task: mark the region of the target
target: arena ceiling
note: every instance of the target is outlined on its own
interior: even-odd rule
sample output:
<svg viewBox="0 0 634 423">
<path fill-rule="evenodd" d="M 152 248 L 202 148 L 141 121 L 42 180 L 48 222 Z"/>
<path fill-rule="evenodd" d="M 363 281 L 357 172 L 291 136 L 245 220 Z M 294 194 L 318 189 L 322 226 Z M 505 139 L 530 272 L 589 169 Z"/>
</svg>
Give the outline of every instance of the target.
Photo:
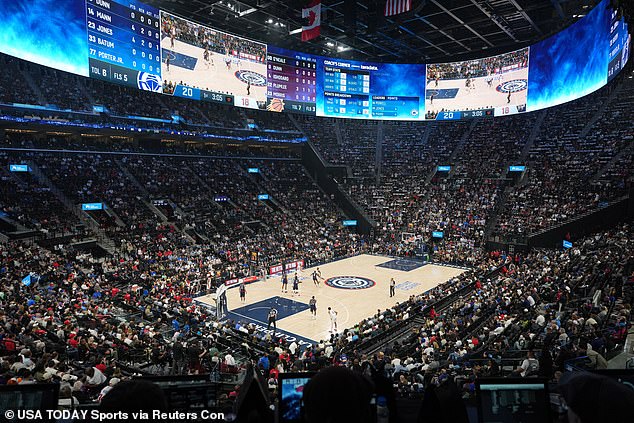
<svg viewBox="0 0 634 423">
<path fill-rule="evenodd" d="M 146 2 L 181 16 L 215 28 L 282 47 L 314 54 L 368 61 L 395 62 L 441 62 L 495 54 L 529 45 L 569 25 L 585 15 L 598 1 L 590 0 L 413 0 L 413 10 L 394 18 L 383 18 L 384 0 L 349 1 L 345 0 L 322 0 L 322 36 L 310 42 L 302 42 L 299 29 L 302 25 L 301 9 L 306 0 L 146 0 Z M 346 13 L 352 3 L 355 7 L 355 16 Z"/>
</svg>

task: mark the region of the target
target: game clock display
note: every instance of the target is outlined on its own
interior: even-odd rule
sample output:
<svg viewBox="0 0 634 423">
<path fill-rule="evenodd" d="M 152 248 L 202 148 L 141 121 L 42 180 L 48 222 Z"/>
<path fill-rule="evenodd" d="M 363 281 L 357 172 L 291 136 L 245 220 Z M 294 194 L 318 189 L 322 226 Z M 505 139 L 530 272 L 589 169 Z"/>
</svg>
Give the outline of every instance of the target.
<svg viewBox="0 0 634 423">
<path fill-rule="evenodd" d="M 161 92 L 160 26 L 160 17 L 158 9 L 134 1 L 114 0 L 86 0 L 86 19 L 89 56 L 90 75 L 97 78 L 135 87 L 145 90 Z"/>
</svg>

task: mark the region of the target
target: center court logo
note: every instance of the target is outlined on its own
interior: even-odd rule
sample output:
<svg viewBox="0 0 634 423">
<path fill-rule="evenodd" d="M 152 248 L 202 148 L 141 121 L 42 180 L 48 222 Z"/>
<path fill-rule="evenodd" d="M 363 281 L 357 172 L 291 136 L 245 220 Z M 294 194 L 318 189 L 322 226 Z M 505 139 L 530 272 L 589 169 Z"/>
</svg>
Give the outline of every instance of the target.
<svg viewBox="0 0 634 423">
<path fill-rule="evenodd" d="M 248 70 L 239 70 L 235 72 L 235 76 L 241 81 L 245 83 L 250 82 L 252 86 L 266 86 L 266 79 L 264 75 Z"/>
<path fill-rule="evenodd" d="M 502 83 L 496 87 L 496 91 L 503 93 L 510 93 L 508 92 L 514 93 L 522 91 L 527 89 L 528 83 L 526 79 L 517 79 L 515 80 L 507 81 Z"/>
<path fill-rule="evenodd" d="M 367 278 L 352 276 L 337 276 L 327 279 L 325 282 L 325 284 L 331 287 L 343 289 L 364 289 L 373 287 L 376 283 L 372 280 Z"/>
<path fill-rule="evenodd" d="M 139 72 L 137 78 L 137 82 L 138 88 L 142 90 L 156 92 L 160 92 L 162 84 L 160 79 L 157 75 L 144 72 Z"/>
</svg>

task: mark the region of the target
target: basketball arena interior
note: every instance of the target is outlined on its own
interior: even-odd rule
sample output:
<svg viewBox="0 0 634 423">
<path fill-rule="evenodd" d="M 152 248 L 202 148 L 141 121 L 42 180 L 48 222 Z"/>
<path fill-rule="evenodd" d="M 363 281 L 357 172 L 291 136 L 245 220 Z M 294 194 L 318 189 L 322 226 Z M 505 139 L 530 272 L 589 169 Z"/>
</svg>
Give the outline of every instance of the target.
<svg viewBox="0 0 634 423">
<path fill-rule="evenodd" d="M 61 422 L 194 421 L 266 423 L 567 423 L 626 422 L 634 420 L 634 130 L 634 66 L 630 57 L 633 2 L 622 0 L 13 0 L 0 3 L 0 420 Z"/>
</svg>

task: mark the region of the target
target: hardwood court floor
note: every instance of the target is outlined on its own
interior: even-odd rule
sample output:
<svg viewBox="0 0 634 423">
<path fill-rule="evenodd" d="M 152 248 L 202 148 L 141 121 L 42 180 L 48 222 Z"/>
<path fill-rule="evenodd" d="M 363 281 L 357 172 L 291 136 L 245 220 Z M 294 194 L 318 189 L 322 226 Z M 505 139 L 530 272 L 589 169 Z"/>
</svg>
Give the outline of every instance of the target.
<svg viewBox="0 0 634 423">
<path fill-rule="evenodd" d="M 375 314 L 378 309 L 383 310 L 406 300 L 412 295 L 423 293 L 446 281 L 463 273 L 464 269 L 429 264 L 407 271 L 377 266 L 386 263 L 401 268 L 412 268 L 418 265 L 409 260 L 398 260 L 388 257 L 369 255 L 362 255 L 319 266 L 323 279 L 344 276 L 367 278 L 375 282 L 374 286 L 363 289 L 345 289 L 328 286 L 322 280 L 319 286 L 315 286 L 311 276 L 314 268 L 305 269 L 302 273 L 299 296 L 291 294 L 293 274 L 289 275 L 289 293 L 281 293 L 281 277 L 274 277 L 247 285 L 246 303 L 240 303 L 238 288 L 229 289 L 227 295 L 229 312 L 241 308 L 241 314 L 249 317 L 248 305 L 262 302 L 275 297 L 281 297 L 307 304 L 313 294 L 317 301 L 317 318 L 313 319 L 308 309 L 277 320 L 278 329 L 315 341 L 326 339 L 330 336 L 330 321 L 326 308 L 331 307 L 338 312 L 338 328 L 340 332 Z M 389 283 L 392 276 L 396 282 L 396 292 L 394 297 L 389 298 Z M 214 305 L 208 295 L 197 300 Z M 257 314 L 262 315 L 263 310 L 259 310 Z"/>
</svg>

